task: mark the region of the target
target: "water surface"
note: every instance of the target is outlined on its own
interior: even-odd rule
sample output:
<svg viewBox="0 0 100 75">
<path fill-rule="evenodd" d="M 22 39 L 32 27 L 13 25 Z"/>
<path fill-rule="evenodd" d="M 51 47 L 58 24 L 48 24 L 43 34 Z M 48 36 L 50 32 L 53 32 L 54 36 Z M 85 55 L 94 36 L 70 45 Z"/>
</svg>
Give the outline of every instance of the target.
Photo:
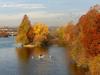
<svg viewBox="0 0 100 75">
<path fill-rule="evenodd" d="M 7 38 L 0 38 L 0 75 L 82 75 L 82 74 L 84 75 L 84 73 L 81 73 L 79 70 L 78 73 L 73 73 L 76 72 L 77 72 L 73 66 L 71 67 L 70 68 L 68 64 L 69 62 L 69 61 L 67 57 L 66 49 L 62 47 L 54 46 L 49 47 L 51 48 L 42 48 L 38 47 L 34 48 L 16 48 L 15 44 L 14 37 L 11 37 Z M 69 69 L 73 69 L 72 71 Z"/>
</svg>

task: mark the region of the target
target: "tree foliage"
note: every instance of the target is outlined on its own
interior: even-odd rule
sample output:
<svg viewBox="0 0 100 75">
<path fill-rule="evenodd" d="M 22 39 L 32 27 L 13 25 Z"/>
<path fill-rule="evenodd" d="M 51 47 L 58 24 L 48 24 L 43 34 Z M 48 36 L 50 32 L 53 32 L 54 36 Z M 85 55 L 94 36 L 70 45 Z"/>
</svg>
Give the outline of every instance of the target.
<svg viewBox="0 0 100 75">
<path fill-rule="evenodd" d="M 46 24 L 42 23 L 35 23 L 32 28 L 33 28 L 34 34 L 34 40 L 32 41 L 40 41 L 47 40 L 48 32 L 49 34 L 48 27 Z"/>
<path fill-rule="evenodd" d="M 28 15 L 24 15 L 24 17 L 18 29 L 18 33 L 16 37 L 16 42 L 22 44 L 23 45 L 36 43 L 36 42 L 40 43 L 46 40 L 47 40 L 49 31 L 48 30 L 48 26 L 43 23 L 37 23 L 32 26 L 31 25 L 31 24 L 27 16 Z"/>
<path fill-rule="evenodd" d="M 76 61 L 76 63 L 80 66 L 86 65 L 88 66 L 90 71 L 92 75 L 98 75 L 100 74 L 99 69 L 100 71 L 100 65 L 99 67 L 100 61 L 100 11 L 96 9 L 98 8 L 96 6 L 92 8 L 84 15 L 80 17 L 82 18 L 79 19 L 79 21 L 76 26 L 78 26 L 78 30 L 79 32 L 77 36 L 74 36 L 78 39 L 73 40 L 73 43 L 71 51 L 71 55 L 74 61 Z"/>
<path fill-rule="evenodd" d="M 76 30 L 75 29 L 75 25 L 73 23 L 69 22 L 65 28 L 65 39 L 67 43 L 67 45 L 72 45 L 73 40 L 74 42 L 74 37 Z"/>
<path fill-rule="evenodd" d="M 81 34 L 82 32 L 81 41 L 82 43 L 87 52 L 88 57 L 93 57 L 98 55 L 99 53 L 100 55 L 100 28 L 99 30 L 100 26 L 100 12 L 96 11 L 98 10 L 93 9 L 91 10 L 85 15 L 81 18 L 81 23 L 80 21 L 81 29 Z"/>
<path fill-rule="evenodd" d="M 46 41 L 48 37 L 48 31 L 49 33 L 48 28 L 48 26 L 43 23 L 35 23 L 29 30 L 27 34 L 27 36 L 31 44 L 38 43 L 43 43 L 43 41 Z"/>
<path fill-rule="evenodd" d="M 31 27 L 31 24 L 27 16 L 28 15 L 24 15 L 24 17 L 18 29 L 18 33 L 16 37 L 16 42 L 19 43 L 24 44 L 28 44 L 29 43 L 29 39 L 27 37 L 27 33 Z"/>
</svg>

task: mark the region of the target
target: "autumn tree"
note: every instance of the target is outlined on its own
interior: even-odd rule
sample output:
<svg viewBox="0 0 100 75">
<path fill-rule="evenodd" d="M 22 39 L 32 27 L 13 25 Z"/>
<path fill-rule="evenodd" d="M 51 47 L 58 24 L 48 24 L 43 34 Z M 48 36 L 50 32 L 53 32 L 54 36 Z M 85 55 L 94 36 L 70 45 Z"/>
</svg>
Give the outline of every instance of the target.
<svg viewBox="0 0 100 75">
<path fill-rule="evenodd" d="M 70 45 L 68 46 L 72 45 L 73 40 L 74 42 L 74 37 L 76 30 L 75 25 L 71 22 L 70 22 L 66 25 L 65 30 L 65 38 L 67 45 Z"/>
<path fill-rule="evenodd" d="M 27 34 L 30 28 L 31 28 L 31 24 L 27 15 L 24 15 L 24 17 L 18 29 L 16 38 L 16 42 L 22 44 L 22 45 L 30 43 L 29 42 L 29 38 L 28 40 Z"/>
<path fill-rule="evenodd" d="M 88 66 L 90 71 L 92 75 L 100 75 L 100 71 L 99 73 L 100 68 L 99 63 L 100 65 L 100 13 L 99 9 L 100 11 L 100 6 L 97 5 L 93 7 L 84 15 L 80 17 L 82 18 L 80 18 L 78 23 L 77 24 L 78 28 L 79 26 L 79 34 L 77 38 L 79 39 L 75 40 L 74 45 L 76 44 L 77 45 L 73 47 L 71 51 L 72 53 L 71 52 L 72 57 L 76 62 L 79 66 L 85 65 L 84 64 Z"/>
<path fill-rule="evenodd" d="M 89 67 L 92 74 L 93 75 L 99 75 L 100 74 L 99 69 L 100 71 L 100 66 L 97 64 L 100 62 L 99 57 L 100 59 L 100 14 L 99 10 L 94 9 L 97 7 L 93 8 L 85 15 L 81 18 L 81 32 L 83 35 L 81 37 L 81 41 L 83 45 L 84 49 L 85 47 L 87 58 L 90 59 L 91 59 L 89 63 Z"/>
<path fill-rule="evenodd" d="M 31 43 L 40 43 L 45 40 L 46 41 L 47 40 L 49 31 L 48 30 L 48 26 L 43 23 L 36 23 L 31 27 L 33 28 L 30 28 L 29 32 L 27 34 L 28 38 L 30 39 Z"/>
<path fill-rule="evenodd" d="M 59 27 L 57 30 L 58 37 L 59 39 L 62 43 L 68 45 L 66 46 L 71 46 L 73 41 L 74 41 L 76 33 L 77 33 L 77 29 L 75 25 L 71 22 L 70 22 L 64 26 Z"/>
<path fill-rule="evenodd" d="M 78 25 L 75 25 L 71 22 L 70 22 L 66 25 L 65 30 L 65 39 L 66 45 L 69 50 L 69 53 L 71 54 L 69 54 L 73 61 L 74 60 L 77 64 L 79 66 L 86 64 L 87 63 L 86 59 L 87 60 L 85 56 L 85 52 L 80 40 L 80 29 Z"/>
<path fill-rule="evenodd" d="M 33 28 L 31 26 L 29 30 L 27 33 L 27 38 L 29 39 L 30 43 L 32 43 L 34 39 L 34 34 L 35 36 Z"/>
<path fill-rule="evenodd" d="M 82 22 L 80 22 L 81 32 L 82 36 L 81 37 L 81 41 L 84 47 L 87 51 L 87 55 L 89 55 L 86 57 L 90 57 L 88 58 L 93 57 L 94 57 L 98 55 L 99 53 L 100 55 L 100 28 L 99 30 L 100 26 L 100 12 L 98 10 L 92 9 L 91 10 L 79 20 Z"/>
<path fill-rule="evenodd" d="M 58 37 L 55 38 L 58 38 L 59 42 L 58 40 L 59 45 L 64 45 L 65 41 L 65 27 L 63 26 L 59 27 L 58 27 L 55 34 L 57 34 Z"/>
</svg>

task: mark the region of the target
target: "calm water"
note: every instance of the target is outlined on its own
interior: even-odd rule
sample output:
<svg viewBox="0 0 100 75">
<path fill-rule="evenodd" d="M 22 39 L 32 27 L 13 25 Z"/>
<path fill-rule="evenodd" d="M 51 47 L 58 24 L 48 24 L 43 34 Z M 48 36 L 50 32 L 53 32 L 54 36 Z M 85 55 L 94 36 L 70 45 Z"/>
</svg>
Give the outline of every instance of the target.
<svg viewBox="0 0 100 75">
<path fill-rule="evenodd" d="M 0 38 L 0 75 L 70 75 L 69 72 L 68 61 L 66 55 L 66 50 L 64 48 L 55 46 L 50 47 L 49 49 L 45 48 L 18 48 L 15 47 L 15 42 L 13 37 L 8 37 L 10 38 Z M 41 58 L 38 56 L 43 55 Z"/>
</svg>

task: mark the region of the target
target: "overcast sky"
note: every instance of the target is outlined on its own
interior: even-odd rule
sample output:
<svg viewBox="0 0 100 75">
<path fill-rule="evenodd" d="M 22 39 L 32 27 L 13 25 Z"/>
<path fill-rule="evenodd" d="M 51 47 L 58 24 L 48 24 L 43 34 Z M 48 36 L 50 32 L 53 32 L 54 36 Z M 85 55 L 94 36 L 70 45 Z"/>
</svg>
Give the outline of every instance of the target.
<svg viewBox="0 0 100 75">
<path fill-rule="evenodd" d="M 23 19 L 24 14 L 27 14 L 29 17 L 33 25 L 36 22 L 43 22 L 49 25 L 49 26 L 52 25 L 63 25 L 70 21 L 77 21 L 81 15 L 87 12 L 87 10 L 89 10 L 91 6 L 95 5 L 96 4 L 100 4 L 100 0 L 0 0 L 0 25 L 11 26 L 18 26 L 20 24 L 22 17 Z"/>
</svg>

